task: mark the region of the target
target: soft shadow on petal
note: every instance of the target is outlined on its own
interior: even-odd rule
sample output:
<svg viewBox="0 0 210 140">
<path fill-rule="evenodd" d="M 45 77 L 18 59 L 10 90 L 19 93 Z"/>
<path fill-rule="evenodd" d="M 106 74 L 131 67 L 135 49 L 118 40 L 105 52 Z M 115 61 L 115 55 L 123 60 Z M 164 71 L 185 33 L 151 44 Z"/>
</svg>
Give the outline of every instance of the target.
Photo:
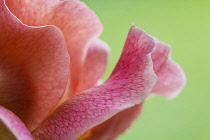
<svg viewBox="0 0 210 140">
<path fill-rule="evenodd" d="M 99 20 L 93 11 L 90 10 L 84 3 L 77 0 L 60 1 L 58 0 L 6 0 L 7 5 L 13 14 L 19 18 L 24 24 L 32 26 L 54 25 L 61 29 L 62 33 L 63 33 L 67 44 L 68 49 L 71 59 L 71 80 L 70 84 L 72 84 L 71 88 L 77 87 L 79 83 L 82 67 L 85 61 L 85 57 L 87 52 L 87 48 L 91 41 L 101 34 L 102 26 Z M 77 89 L 70 89 L 74 91 Z"/>
<path fill-rule="evenodd" d="M 0 0 L 0 32 L 1 30 L 0 39 L 0 104 L 15 113 L 26 125 L 32 131 L 44 118 L 60 99 L 62 96 L 66 87 L 69 74 L 69 57 L 63 35 L 59 29 L 54 26 L 49 26 L 36 28 L 23 25 L 22 23 L 11 14 L 5 6 L 3 0 Z"/>
<path fill-rule="evenodd" d="M 142 30 L 138 28 L 131 27 L 128 37 L 126 41 L 124 49 L 120 59 L 118 63 L 110 77 L 105 83 L 101 85 L 80 93 L 76 95 L 72 98 L 68 100 L 63 104 L 44 121 L 42 123 L 34 132 L 34 137 L 38 140 L 44 139 L 47 140 L 74 140 L 80 136 L 86 131 L 91 128 L 99 124 L 113 116 L 119 112 L 123 110 L 131 107 L 142 102 L 149 94 L 156 80 L 156 77 L 153 71 L 151 56 L 152 51 L 154 50 L 155 44 L 153 38 L 149 36 Z"/>
<path fill-rule="evenodd" d="M 122 111 L 117 114 L 101 124 L 100 124 L 92 129 L 88 134 L 88 132 L 81 137 L 81 140 L 113 140 L 121 134 L 128 130 L 132 124 L 132 123 L 140 114 L 142 109 L 143 103 L 136 105 L 135 106 L 128 109 Z"/>
<path fill-rule="evenodd" d="M 13 113 L 5 108 L 1 106 L 0 107 L 0 139 L 3 140 L 33 140 L 33 138 L 30 132 L 21 120 Z"/>
<path fill-rule="evenodd" d="M 158 78 L 157 81 L 152 90 L 152 93 L 155 93 L 163 96 L 170 99 L 176 97 L 181 91 L 184 87 L 186 83 L 186 78 L 184 73 L 181 67 L 175 62 L 170 58 L 170 52 L 171 48 L 169 45 L 157 40 L 157 45 L 156 49 L 153 54 L 152 52 L 152 57 L 154 68 L 155 74 L 156 74 Z"/>
</svg>

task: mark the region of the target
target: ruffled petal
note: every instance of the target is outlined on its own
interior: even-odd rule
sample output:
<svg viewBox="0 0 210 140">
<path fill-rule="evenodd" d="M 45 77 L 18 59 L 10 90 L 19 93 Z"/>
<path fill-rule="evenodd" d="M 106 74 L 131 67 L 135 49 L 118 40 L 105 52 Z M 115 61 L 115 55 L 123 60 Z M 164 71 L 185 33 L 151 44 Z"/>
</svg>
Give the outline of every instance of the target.
<svg viewBox="0 0 210 140">
<path fill-rule="evenodd" d="M 123 110 L 131 107 L 142 102 L 149 94 L 156 80 L 156 77 L 153 71 L 151 56 L 152 51 L 154 50 L 155 44 L 154 39 L 146 34 L 144 31 L 138 28 L 131 27 L 128 37 L 126 41 L 124 49 L 120 59 L 118 63 L 110 77 L 105 83 L 101 85 L 80 93 L 76 95 L 72 98 L 68 100 L 63 104 L 59 107 L 36 129 L 34 133 L 34 137 L 38 140 L 44 139 L 47 140 L 74 140 L 80 136 L 86 131 L 91 128 L 99 124 L 113 116 L 119 112 Z"/>
<path fill-rule="evenodd" d="M 171 49 L 172 48 L 168 45 L 156 39 L 155 39 L 157 43 L 156 45 L 156 49 L 155 50 L 152 54 L 153 68 L 155 73 L 158 73 L 169 57 Z"/>
<path fill-rule="evenodd" d="M 170 58 L 170 49 L 171 49 L 169 45 L 164 43 L 157 40 L 157 45 L 156 49 L 153 54 L 152 52 L 152 57 L 154 68 L 155 74 L 156 74 L 158 78 L 157 81 L 152 90 L 152 93 L 155 93 L 163 96 L 167 98 L 173 98 L 177 96 L 181 91 L 184 87 L 186 82 L 186 78 L 184 73 L 181 67 L 175 62 Z"/>
<path fill-rule="evenodd" d="M 117 114 L 106 121 L 90 130 L 85 134 L 81 137 L 81 140 L 113 140 L 119 136 L 121 134 L 128 130 L 132 124 L 132 123 L 140 114 L 142 110 L 143 103 L 136 105 L 135 106 L 128 109 L 122 111 Z"/>
<path fill-rule="evenodd" d="M 92 87 L 97 84 L 97 82 L 102 76 L 104 72 L 108 62 L 109 48 L 109 46 L 104 42 L 100 40 L 94 40 L 91 44 L 88 49 L 88 52 L 85 61 L 82 71 L 80 82 L 77 89 L 77 92 L 82 92 L 80 91 L 86 90 Z"/>
<path fill-rule="evenodd" d="M 184 87 L 186 82 L 186 78 L 184 73 L 181 67 L 175 62 L 171 59 L 168 59 L 162 67 L 161 69 L 157 74 L 158 79 L 152 90 L 152 93 L 156 93 L 161 95 L 169 99 L 176 97 L 181 91 Z"/>
<path fill-rule="evenodd" d="M 0 107 L 0 139 L 3 140 L 33 140 L 33 138 L 30 132 L 21 120 L 13 113 L 5 108 L 1 106 Z"/>
<path fill-rule="evenodd" d="M 63 94 L 66 86 L 69 75 L 69 57 L 63 35 L 59 29 L 54 26 L 49 26 L 36 28 L 23 25 L 22 23 L 11 14 L 5 6 L 3 0 L 1 0 L 0 3 L 0 51 L 0 104 L 15 113 L 26 125 L 30 130 L 34 129 L 44 118 L 58 101 L 59 101 Z"/>
<path fill-rule="evenodd" d="M 159 93 L 156 94 L 160 94 L 168 98 L 171 98 L 179 93 L 182 88 L 183 88 L 185 79 L 184 78 L 184 74 L 179 66 L 169 58 L 171 48 L 170 47 L 170 46 L 156 39 L 155 39 L 157 43 L 156 48 L 156 50 L 152 53 L 153 67 L 155 73 L 157 74 L 159 81 L 158 80 L 152 90 Z M 142 105 L 138 105 L 131 108 L 125 110 L 117 114 L 108 120 L 101 124 L 86 132 L 81 138 L 81 140 L 112 140 L 114 139 L 122 133 L 128 128 L 130 127 L 132 123 L 137 117 L 140 113 L 141 111 Z M 175 74 L 172 71 L 174 70 Z"/>
<path fill-rule="evenodd" d="M 70 85 L 72 83 L 71 90 L 75 91 L 77 86 L 78 86 L 82 71 L 82 67 L 85 61 L 85 57 L 87 52 L 87 48 L 91 41 L 96 38 L 100 34 L 102 30 L 102 26 L 100 22 L 95 13 L 90 10 L 84 3 L 77 0 L 59 1 L 61 0 L 6 0 L 7 5 L 14 15 L 18 17 L 24 24 L 32 26 L 55 25 L 60 28 L 65 38 L 71 59 L 71 79 Z"/>
</svg>

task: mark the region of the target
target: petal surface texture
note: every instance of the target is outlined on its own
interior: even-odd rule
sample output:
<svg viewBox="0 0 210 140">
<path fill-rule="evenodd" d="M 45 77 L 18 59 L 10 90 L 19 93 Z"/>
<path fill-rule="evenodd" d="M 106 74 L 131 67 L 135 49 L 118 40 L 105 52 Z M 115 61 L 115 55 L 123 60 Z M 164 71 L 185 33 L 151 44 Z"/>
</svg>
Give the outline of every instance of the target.
<svg viewBox="0 0 210 140">
<path fill-rule="evenodd" d="M 33 138 L 30 132 L 21 120 L 13 113 L 5 108 L 1 106 L 0 107 L 0 139 L 3 140 L 33 140 Z"/>
<path fill-rule="evenodd" d="M 55 106 L 62 96 L 66 87 L 69 74 L 69 57 L 64 38 L 60 30 L 56 26 L 36 27 L 31 27 L 23 25 L 20 21 L 11 14 L 5 6 L 3 0 L 1 0 L 0 3 L 0 51 L 0 104 L 15 113 L 26 125 L 31 131 L 44 119 L 51 109 Z"/>
<path fill-rule="evenodd" d="M 135 120 L 140 114 L 142 109 L 142 105 L 144 104 L 140 103 L 142 104 L 135 105 L 135 106 L 128 109 L 122 111 L 117 114 L 101 124 L 100 124 L 92 129 L 94 130 L 90 130 L 90 133 L 86 132 L 88 133 L 85 135 L 83 136 L 85 137 L 80 139 L 83 140 L 113 140 L 121 134 L 128 130 L 130 127 L 134 119 Z"/>
<path fill-rule="evenodd" d="M 80 93 L 76 95 L 72 98 L 68 100 L 63 104 L 59 107 L 37 128 L 33 134 L 36 139 L 41 140 L 43 139 L 48 140 L 74 140 L 82 135 L 86 131 L 91 128 L 99 124 L 113 116 L 123 110 L 131 107 L 142 102 L 149 94 L 151 91 L 152 87 L 156 81 L 156 77 L 154 73 L 152 64 L 151 55 L 155 47 L 155 43 L 153 38 L 147 35 L 144 31 L 139 28 L 136 28 L 132 26 L 128 35 L 122 54 L 118 63 L 111 75 L 109 79 L 103 84 L 90 89 L 86 91 Z"/>
<path fill-rule="evenodd" d="M 180 66 L 173 61 L 170 57 L 170 50 L 171 50 L 170 46 L 156 39 L 157 44 L 155 50 L 152 54 L 153 66 L 154 72 L 157 74 L 158 80 L 153 88 L 152 92 L 166 97 L 167 98 L 172 98 L 176 96 L 180 93 L 183 88 L 185 84 L 185 76 L 183 71 Z M 100 124 L 92 129 L 89 130 L 79 139 L 84 140 L 82 139 L 89 140 L 113 140 L 129 128 L 133 122 L 137 117 L 141 113 L 142 105 L 136 105 L 117 114 L 111 118 L 101 124 Z"/>
<path fill-rule="evenodd" d="M 90 10 L 84 3 L 77 0 L 59 1 L 61 0 L 6 0 L 7 5 L 13 14 L 19 18 L 24 24 L 32 26 L 55 25 L 61 30 L 64 35 L 68 49 L 71 59 L 71 81 L 69 82 L 72 92 L 75 92 L 80 80 L 82 71 L 82 66 L 84 65 L 86 53 L 87 53 L 87 49 L 92 40 L 96 38 L 97 36 L 101 34 L 102 26 L 100 22 L 95 13 Z"/>
<path fill-rule="evenodd" d="M 152 90 L 152 93 L 156 93 L 170 99 L 176 97 L 181 91 L 184 87 L 186 82 L 186 78 L 184 73 L 181 67 L 175 62 L 170 58 L 170 52 L 171 48 L 169 45 L 157 40 L 157 45 L 156 49 L 153 54 L 152 52 L 152 57 L 154 68 L 155 74 L 156 74 L 158 78 L 156 83 Z"/>
</svg>

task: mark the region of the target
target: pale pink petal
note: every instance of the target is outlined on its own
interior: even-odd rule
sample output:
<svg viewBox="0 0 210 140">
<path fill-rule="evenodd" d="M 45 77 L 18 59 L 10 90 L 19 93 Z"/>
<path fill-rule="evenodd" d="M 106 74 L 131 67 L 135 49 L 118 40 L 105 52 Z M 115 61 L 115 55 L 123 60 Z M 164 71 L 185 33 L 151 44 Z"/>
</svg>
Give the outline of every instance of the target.
<svg viewBox="0 0 210 140">
<path fill-rule="evenodd" d="M 61 0 L 5 0 L 10 10 L 25 24 L 33 26 L 50 25 L 55 25 L 60 28 L 65 38 L 71 59 L 71 68 L 70 66 L 71 72 L 71 90 L 75 91 L 77 86 L 78 86 L 79 80 L 81 76 L 80 75 L 82 72 L 82 67 L 84 63 L 88 45 L 90 44 L 90 42 L 100 34 L 102 30 L 102 26 L 100 22 L 95 13 L 90 10 L 84 3 L 77 0 L 59 1 Z"/>
<path fill-rule="evenodd" d="M 33 140 L 33 138 L 30 132 L 25 125 L 15 114 L 1 106 L 0 107 L 0 139 L 3 140 Z"/>
<path fill-rule="evenodd" d="M 123 133 L 129 129 L 133 121 L 140 115 L 142 108 L 142 102 L 141 104 L 135 105 L 135 106 L 120 112 L 106 121 L 90 130 L 90 132 L 83 136 L 83 139 L 86 140 L 113 140 L 119 136 L 119 135 Z"/>
<path fill-rule="evenodd" d="M 152 94 L 153 93 L 159 94 L 167 98 L 173 98 L 177 96 L 181 91 L 184 88 L 186 81 L 185 75 L 181 67 L 170 58 L 170 47 L 169 45 L 164 43 L 157 40 L 157 45 L 156 50 L 152 53 L 152 57 L 154 68 L 155 74 L 157 75 L 158 79 L 152 90 Z"/>
<path fill-rule="evenodd" d="M 63 104 L 59 107 L 36 129 L 34 133 L 34 137 L 38 140 L 74 140 L 80 136 L 86 131 L 91 128 L 99 124 L 113 116 L 117 113 L 123 110 L 131 107 L 142 102 L 149 94 L 156 80 L 156 77 L 153 71 L 151 56 L 151 52 L 154 50 L 155 44 L 153 38 L 149 36 L 142 30 L 138 28 L 131 27 L 123 52 L 119 61 L 113 72 L 110 77 L 105 83 L 101 85 L 80 93 L 76 95 L 72 98 L 68 100 Z"/>
<path fill-rule="evenodd" d="M 175 62 L 169 58 L 162 67 L 161 69 L 157 74 L 158 79 L 152 90 L 152 93 L 156 93 L 161 95 L 169 99 L 176 97 L 181 91 L 184 87 L 186 82 L 186 78 L 184 73 L 181 67 Z"/>
<path fill-rule="evenodd" d="M 80 92 L 84 90 L 86 90 L 94 86 L 97 82 L 102 76 L 104 72 L 107 65 L 108 59 L 109 50 L 109 46 L 104 42 L 100 40 L 94 40 L 91 44 L 88 49 L 88 51 L 82 71 L 79 85 L 76 92 Z"/>
<path fill-rule="evenodd" d="M 156 45 L 156 49 L 155 50 L 152 54 L 153 68 L 155 73 L 158 73 L 159 72 L 161 68 L 165 63 L 169 57 L 171 49 L 171 47 L 169 45 L 162 42 L 156 39 L 155 39 L 157 43 Z"/>
<path fill-rule="evenodd" d="M 13 16 L 4 5 L 4 1 L 0 0 L 0 48 L 0 104 L 15 113 L 26 125 L 30 130 L 34 129 L 44 118 L 60 99 L 64 92 L 69 75 L 69 56 L 67 52 L 66 45 L 62 34 L 60 30 L 54 26 L 49 26 L 37 28 L 26 26 Z"/>
</svg>

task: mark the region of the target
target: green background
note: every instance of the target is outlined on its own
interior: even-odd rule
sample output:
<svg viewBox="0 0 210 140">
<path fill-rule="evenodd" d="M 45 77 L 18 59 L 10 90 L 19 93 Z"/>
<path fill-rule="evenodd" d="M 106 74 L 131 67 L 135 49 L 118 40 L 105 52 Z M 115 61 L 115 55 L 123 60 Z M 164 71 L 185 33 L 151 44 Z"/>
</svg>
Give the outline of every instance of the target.
<svg viewBox="0 0 210 140">
<path fill-rule="evenodd" d="M 132 24 L 143 29 L 148 33 L 167 43 L 171 44 L 172 48 L 172 58 L 182 66 L 187 76 L 187 83 L 186 87 L 178 97 L 172 100 L 167 100 L 162 97 L 156 96 L 146 101 L 144 107 L 142 115 L 136 120 L 130 132 L 122 135 L 118 140 L 210 140 L 210 61 L 210 10 L 210 1 L 198 0 L 82 0 L 98 15 L 104 26 L 104 30 L 101 38 L 109 44 L 111 48 L 110 62 L 104 79 L 106 79 L 114 67 L 119 57 L 129 29 Z"/>
</svg>

